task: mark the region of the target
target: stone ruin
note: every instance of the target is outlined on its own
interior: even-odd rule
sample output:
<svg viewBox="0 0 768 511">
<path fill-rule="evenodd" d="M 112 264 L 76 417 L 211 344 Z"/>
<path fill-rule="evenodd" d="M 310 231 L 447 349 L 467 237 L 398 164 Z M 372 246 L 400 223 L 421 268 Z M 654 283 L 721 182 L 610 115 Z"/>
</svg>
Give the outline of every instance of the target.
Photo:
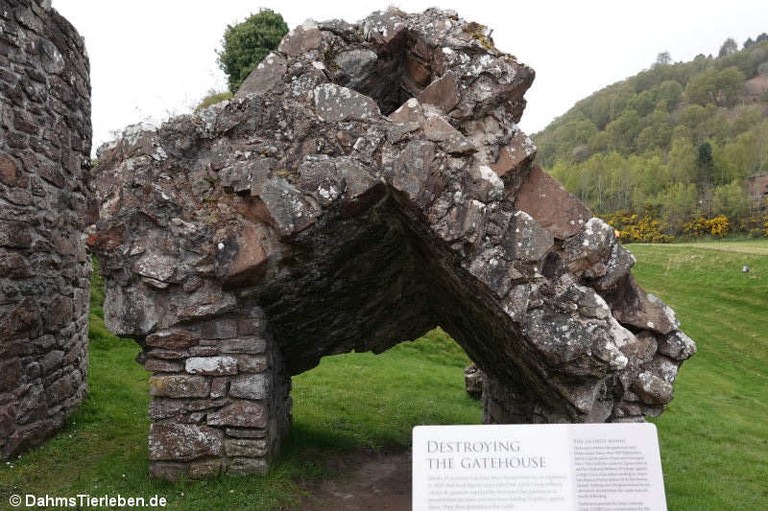
<svg viewBox="0 0 768 511">
<path fill-rule="evenodd" d="M 671 398 L 679 364 L 695 351 L 695 345 L 679 328 L 673 312 L 654 296 L 641 290 L 629 272 L 635 261 L 607 225 L 532 162 L 536 148 L 518 127 L 534 72 L 494 47 L 486 28 L 434 8 L 416 16 L 391 9 L 373 14 L 355 25 L 340 21 L 307 23 L 291 32 L 251 75 L 232 101 L 170 120 L 157 130 L 134 130 L 101 151 L 95 181 L 101 215 L 88 243 L 98 255 L 107 284 L 106 325 L 117 334 L 134 338 L 142 345 L 141 361 L 152 374 L 149 443 L 152 475 L 168 479 L 230 473 L 264 473 L 291 421 L 290 377 L 316 366 L 323 356 L 353 351 L 380 353 L 403 341 L 412 340 L 439 325 L 455 339 L 483 372 L 484 423 L 602 422 L 638 421 L 660 413 Z"/>
<path fill-rule="evenodd" d="M 169 121 L 157 130 L 134 129 L 102 151 L 95 175 L 100 212 L 87 241 L 99 257 L 107 284 L 106 318 L 109 329 L 140 342 L 142 363 L 152 373 L 149 442 L 152 474 L 166 479 L 267 471 L 291 422 L 290 377 L 314 367 L 323 356 L 352 351 L 382 351 L 442 325 L 478 366 L 471 374 L 483 398 L 485 423 L 636 421 L 660 413 L 671 397 L 678 365 L 695 351 L 695 344 L 680 331 L 671 309 L 640 289 L 629 272 L 634 260 L 606 225 L 532 163 L 536 148 L 518 127 L 534 72 L 496 49 L 484 27 L 437 9 L 414 16 L 393 10 L 373 14 L 356 25 L 338 21 L 300 26 L 253 72 L 233 101 Z M 0 448 L 4 458 L 39 442 L 60 426 L 85 395 L 88 290 L 90 267 L 81 234 L 94 219 L 89 216 L 90 96 L 87 61 L 81 38 L 44 0 L 4 0 L 0 13 L 0 123 L 0 365 Z"/>
<path fill-rule="evenodd" d="M 1 0 L 0 7 L 0 457 L 7 458 L 32 445 L 37 445 L 65 423 L 66 418 L 80 404 L 86 392 L 88 308 L 91 267 L 84 239 L 87 209 L 91 138 L 89 68 L 82 40 L 73 27 L 44 1 Z"/>
</svg>

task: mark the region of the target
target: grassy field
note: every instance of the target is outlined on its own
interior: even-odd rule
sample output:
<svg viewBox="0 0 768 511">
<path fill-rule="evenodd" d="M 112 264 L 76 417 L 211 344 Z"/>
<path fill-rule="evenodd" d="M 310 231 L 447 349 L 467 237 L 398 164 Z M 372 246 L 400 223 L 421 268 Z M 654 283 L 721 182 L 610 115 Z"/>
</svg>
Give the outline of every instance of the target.
<svg viewBox="0 0 768 511">
<path fill-rule="evenodd" d="M 290 509 L 300 496 L 300 482 L 323 476 L 322 461 L 341 450 L 407 448 L 414 424 L 478 423 L 481 406 L 464 395 L 462 369 L 467 361 L 462 351 L 438 329 L 417 342 L 400 345 L 382 355 L 356 354 L 325 358 L 319 367 L 294 379 L 294 427 L 275 470 L 265 478 L 221 477 L 213 480 L 172 485 L 147 478 L 148 374 L 133 361 L 138 349 L 132 342 L 115 339 L 104 328 L 101 319 L 101 296 L 96 292 L 92 310 L 90 396 L 63 433 L 42 447 L 0 467 L 0 509 L 5 509 L 9 494 L 74 496 L 80 493 L 151 497 L 156 494 L 169 500 L 166 509 Z M 699 353 L 684 365 L 676 385 L 676 398 L 656 423 L 659 429 L 669 510 L 764 510 L 768 499 L 768 355 L 768 241 L 682 245 L 630 245 L 639 260 L 635 273 L 642 284 L 666 300 L 676 310 L 686 332 L 699 341 Z M 744 264 L 752 269 L 747 275 L 740 272 Z"/>
<path fill-rule="evenodd" d="M 685 331 L 698 342 L 698 354 L 683 365 L 676 384 L 676 397 L 665 413 L 655 421 L 659 429 L 666 488 L 670 510 L 768 510 L 768 354 L 768 241 L 720 242 L 680 245 L 629 245 L 639 262 L 634 272 L 643 285 L 660 296 L 675 309 Z M 744 265 L 750 266 L 750 273 L 741 273 Z"/>
</svg>

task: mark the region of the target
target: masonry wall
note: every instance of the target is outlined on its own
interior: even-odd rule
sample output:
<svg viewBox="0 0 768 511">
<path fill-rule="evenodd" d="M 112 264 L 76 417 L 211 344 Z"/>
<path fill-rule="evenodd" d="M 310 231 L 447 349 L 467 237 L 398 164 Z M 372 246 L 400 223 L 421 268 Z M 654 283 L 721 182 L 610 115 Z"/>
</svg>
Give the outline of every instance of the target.
<svg viewBox="0 0 768 511">
<path fill-rule="evenodd" d="M 89 66 L 83 42 L 73 27 L 50 6 L 50 1 L 0 0 L 0 456 L 6 458 L 41 442 L 61 426 L 86 395 L 87 338 L 90 267 L 83 236 L 88 199 L 87 180 L 91 139 Z"/>
<path fill-rule="evenodd" d="M 147 337 L 143 361 L 145 368 L 153 373 L 150 382 L 151 403 L 149 413 L 152 422 L 149 435 L 150 472 L 154 476 L 169 480 L 213 476 L 223 472 L 237 474 L 266 473 L 279 448 L 280 441 L 288 431 L 291 416 L 290 381 L 283 359 L 260 308 L 256 307 L 233 316 L 223 316 L 155 332 Z"/>
</svg>

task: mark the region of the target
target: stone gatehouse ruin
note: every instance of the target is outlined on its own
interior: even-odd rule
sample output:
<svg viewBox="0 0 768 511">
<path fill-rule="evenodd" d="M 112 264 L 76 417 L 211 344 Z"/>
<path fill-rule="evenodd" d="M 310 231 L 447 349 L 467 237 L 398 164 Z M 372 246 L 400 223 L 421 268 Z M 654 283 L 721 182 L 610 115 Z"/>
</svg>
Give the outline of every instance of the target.
<svg viewBox="0 0 768 511">
<path fill-rule="evenodd" d="M 0 5 L 0 453 L 4 459 L 49 437 L 81 402 L 86 392 L 88 307 L 91 268 L 84 237 L 90 163 L 91 133 L 89 67 L 82 40 L 70 24 L 50 7 L 50 2 L 5 0 Z"/>
<path fill-rule="evenodd" d="M 264 473 L 277 452 L 291 421 L 290 378 L 317 365 L 322 357 L 352 351 L 382 352 L 440 325 L 459 343 L 483 373 L 484 423 L 637 421 L 660 412 L 671 399 L 678 365 L 695 351 L 694 343 L 679 330 L 673 312 L 655 297 L 639 289 L 630 272 L 635 259 L 618 243 L 612 230 L 532 162 L 536 148 L 518 126 L 534 71 L 495 49 L 484 27 L 434 8 L 416 16 L 392 9 L 374 14 L 354 25 L 341 21 L 307 23 L 291 32 L 251 75 L 233 100 L 169 121 L 157 130 L 131 129 L 101 152 L 93 177 L 100 217 L 88 235 L 89 249 L 98 256 L 106 284 L 105 320 L 112 332 L 135 339 L 143 348 L 139 359 L 150 372 L 150 473 L 169 480 L 227 473 Z"/>
</svg>

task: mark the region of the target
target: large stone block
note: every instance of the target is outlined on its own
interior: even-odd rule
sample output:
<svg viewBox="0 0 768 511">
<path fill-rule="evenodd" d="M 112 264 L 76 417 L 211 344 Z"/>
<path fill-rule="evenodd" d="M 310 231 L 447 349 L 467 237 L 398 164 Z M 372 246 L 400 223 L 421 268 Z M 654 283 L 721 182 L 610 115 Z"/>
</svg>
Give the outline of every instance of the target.
<svg viewBox="0 0 768 511">
<path fill-rule="evenodd" d="M 195 374 L 210 376 L 233 375 L 237 373 L 237 359 L 231 356 L 215 356 L 211 357 L 191 357 L 186 360 L 185 365 L 186 373 Z"/>
<path fill-rule="evenodd" d="M 190 397 L 207 397 L 210 392 L 211 379 L 203 376 L 171 375 L 166 375 L 162 376 L 154 376 L 150 378 L 150 395 L 157 397 L 189 398 Z"/>
<path fill-rule="evenodd" d="M 269 420 L 267 406 L 260 402 L 241 400 L 237 401 L 233 401 L 219 410 L 208 414 L 207 420 L 207 424 L 213 426 L 229 426 L 249 428 L 266 428 Z"/>
<path fill-rule="evenodd" d="M 231 396 L 239 398 L 254 400 L 262 400 L 268 398 L 270 389 L 271 375 L 263 373 L 261 374 L 246 375 L 237 377 L 232 380 L 229 392 Z"/>
<path fill-rule="evenodd" d="M 223 433 L 220 429 L 190 424 L 168 423 L 154 423 L 150 425 L 149 440 L 149 456 L 151 461 L 187 461 L 203 457 L 217 456 L 221 454 L 223 449 Z"/>
</svg>

